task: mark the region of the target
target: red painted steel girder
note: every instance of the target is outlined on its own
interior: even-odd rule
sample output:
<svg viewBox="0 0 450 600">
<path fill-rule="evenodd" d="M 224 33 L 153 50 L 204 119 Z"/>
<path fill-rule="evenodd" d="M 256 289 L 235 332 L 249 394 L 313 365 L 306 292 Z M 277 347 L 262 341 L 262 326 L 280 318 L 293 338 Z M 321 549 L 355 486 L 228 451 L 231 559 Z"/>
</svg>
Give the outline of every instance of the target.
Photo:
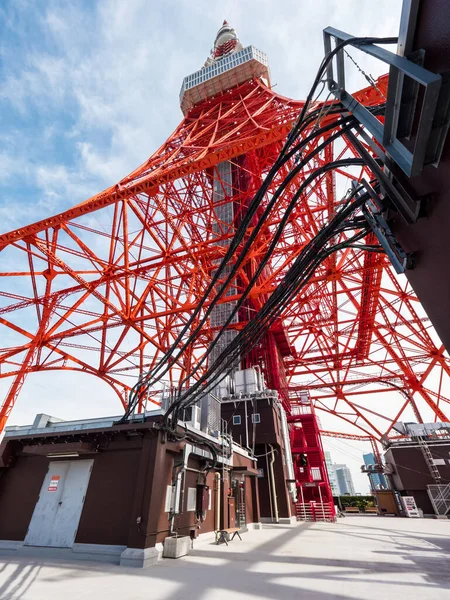
<svg viewBox="0 0 450 600">
<path fill-rule="evenodd" d="M 339 432 L 323 430 L 320 430 L 320 435 L 326 437 L 330 437 L 342 439 L 347 439 L 357 441 L 370 441 L 372 438 L 369 436 L 360 435 L 354 434 L 350 434 Z"/>
<path fill-rule="evenodd" d="M 0 322 L 1 331 L 0 378 L 11 378 L 12 386 L 0 409 L 0 431 L 4 426 L 29 372 L 72 369 L 99 377 L 111 386 L 124 406 L 139 373 L 157 364 L 190 316 L 210 281 L 214 261 L 221 257 L 224 249 L 217 243 L 231 234 L 214 230 L 211 175 L 215 165 L 226 160 L 247 172 L 254 188 L 232 189 L 234 206 L 244 208 L 273 163 L 303 104 L 281 97 L 258 82 L 251 81 L 193 108 L 172 135 L 150 159 L 114 186 L 67 211 L 0 236 L 2 256 Z M 326 259 L 300 294 L 287 306 L 282 317 L 290 348 L 283 357 L 291 387 L 310 390 L 316 407 L 335 430 L 377 438 L 391 431 L 394 421 L 405 418 L 445 420 L 448 409 L 449 358 L 404 276 L 396 276 L 384 255 L 348 247 Z M 258 311 L 302 249 L 334 212 L 352 179 L 372 178 L 367 168 L 348 167 L 317 178 L 299 200 L 272 256 L 270 265 L 249 294 L 249 310 Z M 234 299 L 238 299 L 251 269 L 266 252 L 270 237 L 299 185 L 312 170 L 340 157 L 354 157 L 353 147 L 344 138 L 316 156 L 284 192 L 255 241 L 237 277 L 239 284 Z M 174 361 L 165 379 L 170 386 L 189 373 L 213 338 L 214 330 L 208 325 L 190 349 Z M 357 95 L 366 106 L 380 103 L 379 90 L 386 91 L 387 77 Z M 265 203 L 295 163 L 285 165 L 272 182 Z M 321 121 L 310 126 L 332 123 L 335 117 L 325 111 Z M 150 391 L 150 398 L 158 402 L 158 389 Z M 245 168 L 238 157 L 246 155 Z"/>
</svg>

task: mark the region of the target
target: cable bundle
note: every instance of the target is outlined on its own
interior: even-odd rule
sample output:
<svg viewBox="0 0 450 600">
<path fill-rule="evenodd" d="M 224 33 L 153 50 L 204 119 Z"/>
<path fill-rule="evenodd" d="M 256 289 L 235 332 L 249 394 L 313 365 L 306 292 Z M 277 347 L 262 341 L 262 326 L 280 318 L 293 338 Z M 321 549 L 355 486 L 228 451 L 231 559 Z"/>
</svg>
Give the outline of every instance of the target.
<svg viewBox="0 0 450 600">
<path fill-rule="evenodd" d="M 126 420 L 133 411 L 144 393 L 165 375 L 176 361 L 198 338 L 214 307 L 223 297 L 238 272 L 259 232 L 266 223 L 278 200 L 307 164 L 326 147 L 358 124 L 355 118 L 341 106 L 330 106 L 325 116 L 334 115 L 340 118 L 322 127 L 317 127 L 317 123 L 323 116 L 323 107 L 308 112 L 309 105 L 330 61 L 336 53 L 348 44 L 395 43 L 395 38 L 353 38 L 337 45 L 335 49 L 324 58 L 305 104 L 280 153 L 261 186 L 255 194 L 207 288 L 197 306 L 171 346 L 158 364 L 145 375 L 132 389 L 128 408 L 122 420 Z M 367 194 L 361 194 L 361 186 L 354 190 L 334 216 L 305 247 L 286 273 L 283 279 L 261 310 L 238 334 L 202 376 L 189 388 L 183 390 L 183 385 L 199 370 L 246 299 L 266 266 L 301 195 L 315 179 L 332 170 L 346 166 L 366 166 L 362 157 L 335 161 L 315 170 L 305 179 L 288 204 L 266 252 L 259 263 L 255 273 L 212 343 L 193 370 L 178 385 L 178 394 L 164 417 L 166 425 L 170 417 L 176 425 L 179 412 L 196 403 L 224 379 L 236 360 L 244 358 L 260 340 L 289 303 L 309 280 L 322 261 L 333 252 L 352 245 L 367 234 L 367 224 L 363 218 L 351 219 L 368 198 Z M 249 235 L 248 229 L 280 168 L 294 158 L 300 158 L 270 198 Z M 349 229 L 360 229 L 352 237 L 339 244 L 331 243 L 338 233 Z M 203 315 L 185 341 L 184 337 L 214 291 L 213 296 Z M 310 143 L 324 136 L 327 138 L 304 156 L 302 154 Z M 302 138 L 302 134 L 315 121 L 312 133 Z M 384 105 L 371 109 L 374 114 L 382 113 Z M 221 283 L 217 285 L 224 273 L 228 274 Z"/>
</svg>

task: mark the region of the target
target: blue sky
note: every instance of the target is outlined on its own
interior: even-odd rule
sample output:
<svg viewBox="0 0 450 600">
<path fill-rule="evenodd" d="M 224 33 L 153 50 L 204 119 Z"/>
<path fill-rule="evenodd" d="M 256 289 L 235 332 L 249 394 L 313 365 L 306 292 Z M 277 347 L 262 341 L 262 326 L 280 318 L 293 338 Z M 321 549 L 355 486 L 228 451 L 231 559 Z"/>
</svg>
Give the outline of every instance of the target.
<svg viewBox="0 0 450 600">
<path fill-rule="evenodd" d="M 266 52 L 271 60 L 272 79 L 281 94 L 296 98 L 304 98 L 322 55 L 322 28 L 329 24 L 362 34 L 391 34 L 396 32 L 400 1 L 361 2 L 259 1 L 256 14 L 253 1 L 220 3 L 176 1 L 146 2 L 141 0 L 88 2 L 14 0 L 3 2 L 0 9 L 1 42 L 0 51 L 0 214 L 3 231 L 66 208 L 114 183 L 149 156 L 175 127 L 180 119 L 178 94 L 183 76 L 199 68 L 206 58 L 218 27 L 226 17 L 237 30 L 244 44 L 252 43 Z"/>
<path fill-rule="evenodd" d="M 272 80 L 279 94 L 300 99 L 306 96 L 323 54 L 322 28 L 331 25 L 357 35 L 397 35 L 401 0 L 314 0 L 258 0 L 232 0 L 228 2 L 186 1 L 103 0 L 96 2 L 77 0 L 3 0 L 0 6 L 0 230 L 7 231 L 70 207 L 116 182 L 150 156 L 181 121 L 178 95 L 183 77 L 201 67 L 209 52 L 217 30 L 225 18 L 235 27 L 244 45 L 253 44 L 269 55 Z M 45 410 L 63 418 L 79 418 L 117 412 L 120 407 L 100 401 L 94 405 L 85 399 L 96 389 L 101 397 L 104 391 L 100 383 L 86 379 L 74 386 L 67 374 L 29 377 L 10 422 L 30 422 L 37 411 Z M 383 67 L 357 56 L 361 65 L 376 77 L 383 72 Z M 362 88 L 365 84 L 356 71 L 350 75 L 350 85 Z M 346 448 L 342 446 L 342 456 L 330 446 L 335 461 L 344 462 Z M 3 380 L 0 393 L 5 394 L 9 385 Z"/>
</svg>

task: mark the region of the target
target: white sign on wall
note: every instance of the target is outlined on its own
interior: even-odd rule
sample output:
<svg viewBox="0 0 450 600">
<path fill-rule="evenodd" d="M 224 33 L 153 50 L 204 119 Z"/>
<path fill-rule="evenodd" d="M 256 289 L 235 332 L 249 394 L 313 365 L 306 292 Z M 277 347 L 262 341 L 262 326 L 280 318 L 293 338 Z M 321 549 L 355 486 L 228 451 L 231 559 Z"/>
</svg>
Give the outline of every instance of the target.
<svg viewBox="0 0 450 600">
<path fill-rule="evenodd" d="M 50 485 L 49 483 L 48 490 L 50 492 L 55 492 L 57 491 L 60 478 L 60 476 L 58 475 L 53 475 L 51 478 Z"/>
</svg>

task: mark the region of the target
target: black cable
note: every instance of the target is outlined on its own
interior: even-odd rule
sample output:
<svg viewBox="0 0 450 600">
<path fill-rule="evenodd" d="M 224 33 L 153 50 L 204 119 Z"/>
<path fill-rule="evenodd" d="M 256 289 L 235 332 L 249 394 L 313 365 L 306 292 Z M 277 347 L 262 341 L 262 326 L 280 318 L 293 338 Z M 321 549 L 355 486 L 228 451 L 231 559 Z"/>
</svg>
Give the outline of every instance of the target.
<svg viewBox="0 0 450 600">
<path fill-rule="evenodd" d="M 351 243 L 367 235 L 368 231 L 364 229 L 350 239 L 336 245 L 319 255 L 312 263 L 303 281 L 302 280 L 298 286 L 298 282 L 291 291 L 288 298 L 284 300 L 283 305 L 292 298 L 293 294 L 298 293 L 299 289 L 306 283 L 308 279 L 314 272 L 320 262 L 327 256 L 338 249 L 346 247 L 346 244 Z M 220 364 L 222 356 L 216 361 L 211 370 L 212 371 L 217 368 L 217 363 L 219 363 L 219 367 L 222 372 L 229 366 L 230 362 L 234 362 L 234 354 L 226 364 Z M 209 381 L 207 386 L 199 390 L 196 395 L 203 395 L 209 391 L 207 390 L 216 384 L 217 376 L 216 374 L 213 381 Z M 184 395 L 191 396 L 191 400 L 188 400 L 183 406 L 191 404 L 197 400 L 197 398 L 192 396 L 192 388 Z M 259 325 L 259 334 L 255 340 L 254 336 L 250 348 L 261 338 L 259 337 L 265 333 Z M 227 349 L 223 354 L 230 355 L 231 346 L 236 345 L 236 337 Z M 359 198 L 358 203 L 359 207 L 367 198 L 366 196 Z M 247 332 L 245 330 L 250 327 L 246 326 L 240 335 Z M 277 318 L 277 314 L 272 315 L 272 321 Z M 208 378 L 210 376 L 210 372 L 205 374 L 204 378 Z M 352 206 L 350 210 L 354 210 L 358 207 Z M 278 303 L 278 313 L 280 312 L 280 303 Z M 254 321 L 250 324 L 254 326 L 255 322 Z M 330 235 L 335 234 L 331 230 Z M 278 290 L 272 295 L 275 296 Z"/>
<path fill-rule="evenodd" d="M 346 127 L 338 131 L 327 139 L 324 143 L 315 148 L 313 152 L 290 172 L 273 196 L 272 200 L 266 208 L 258 223 L 254 228 L 250 237 L 241 252 L 226 280 L 222 285 L 221 289 L 216 296 L 215 300 L 212 304 L 216 303 L 222 292 L 234 278 L 239 266 L 264 222 L 266 216 L 274 205 L 277 199 L 288 185 L 301 170 L 304 165 L 314 156 L 319 153 L 322 149 L 348 130 L 354 122 L 353 116 L 347 115 L 346 117 L 323 128 L 310 135 L 302 141 L 301 145 L 305 145 L 311 140 L 329 130 L 336 129 L 338 123 L 347 124 Z M 254 278 L 247 288 L 247 292 L 241 297 L 227 323 L 228 324 L 242 305 L 252 286 L 261 273 L 269 257 L 267 254 Z M 180 350 L 180 355 L 199 333 L 213 307 L 211 304 L 204 316 L 197 326 L 195 331 L 191 334 Z M 170 367 L 168 367 L 165 371 L 151 381 L 149 381 L 151 373 L 146 376 L 145 380 L 141 381 L 139 385 L 146 388 L 158 381 Z M 209 348 L 206 354 L 202 358 L 200 364 L 202 364 L 219 340 L 220 336 L 225 328 L 222 328 L 221 332 L 216 337 L 213 343 Z M 139 399 L 138 396 L 133 403 L 133 398 L 130 398 L 130 412 Z M 186 378 L 178 384 L 180 388 L 186 382 Z M 381 109 L 375 107 L 374 112 Z M 293 156 L 290 152 L 287 158 Z M 293 150 L 297 151 L 299 145 Z M 189 378 L 193 375 L 189 373 Z M 353 159 L 358 161 L 361 159 Z"/>
<path fill-rule="evenodd" d="M 222 334 L 226 331 L 228 326 L 244 303 L 268 262 L 281 236 L 285 226 L 298 198 L 304 190 L 316 176 L 316 172 L 305 181 L 296 193 L 287 208 L 277 228 L 277 231 L 264 255 L 260 261 L 258 267 L 253 276 L 240 296 L 233 309 L 217 335 L 197 364 L 195 370 L 200 367 L 212 351 L 219 341 Z M 242 253 L 246 254 L 255 240 L 257 233 L 255 228 L 247 240 Z M 235 278 L 241 261 L 236 261 L 227 279 L 228 282 Z M 316 148 L 314 155 L 318 153 L 327 145 L 345 132 L 342 131 L 331 139 Z M 271 200 L 273 206 L 277 199 L 284 189 L 279 188 L 273 196 Z M 304 165 L 302 161 L 292 172 L 294 177 Z M 192 372 L 179 383 L 179 388 L 192 376 Z M 361 159 L 351 159 L 356 161 L 361 165 Z"/>
<path fill-rule="evenodd" d="M 344 159 L 346 160 L 336 161 L 321 168 L 312 173 L 303 183 L 292 199 L 278 227 L 277 232 L 260 264 L 258 269 L 241 298 L 241 303 L 243 302 L 256 281 L 274 249 L 292 210 L 303 191 L 311 182 L 316 177 L 334 168 L 345 165 L 354 164 L 362 165 L 365 162 L 360 159 Z M 220 337 L 219 334 L 210 346 L 200 362 L 188 376 L 192 377 L 212 350 Z M 221 333 L 226 330 L 227 326 L 231 321 L 234 315 L 232 314 L 223 325 L 221 329 Z M 204 381 L 205 375 L 192 386 L 196 389 L 200 382 Z M 173 405 L 171 412 L 178 403 Z M 236 312 L 240 306 L 236 306 L 235 311 Z"/>
<path fill-rule="evenodd" d="M 235 359 L 236 353 L 234 353 L 225 365 L 223 361 L 223 356 L 219 357 L 218 359 L 204 377 L 210 377 L 211 372 L 217 371 L 219 368 L 219 373 L 215 373 L 214 378 L 210 379 L 207 386 L 200 389 L 196 395 L 200 394 L 204 395 L 207 391 L 217 383 L 217 378 L 221 371 L 226 370 Z M 264 332 L 260 326 L 259 336 L 254 337 L 250 345 L 245 352 L 242 351 L 244 344 L 241 343 L 238 352 L 240 352 L 241 356 L 246 354 L 254 344 L 258 342 Z M 317 266 L 325 255 L 319 257 L 312 265 L 311 271 L 305 275 L 309 276 L 312 275 Z M 233 341 L 227 349 L 226 354 L 229 356 L 232 349 Z M 189 390 L 187 395 L 191 395 L 191 400 L 194 386 Z M 272 320 L 277 317 L 272 315 Z M 243 331 L 243 333 L 248 333 L 248 331 Z M 193 401 L 197 400 L 194 396 Z M 193 402 L 190 400 L 189 404 Z M 249 329 L 248 325 L 246 329 Z M 202 381 L 198 382 L 202 384 Z M 182 400 L 183 398 L 178 399 Z M 177 404 L 179 404 L 178 400 Z"/>
<path fill-rule="evenodd" d="M 285 146 L 289 146 L 303 120 L 314 93 L 328 65 L 335 55 L 346 46 L 351 44 L 356 46 L 361 45 L 367 45 L 375 43 L 390 44 L 397 43 L 399 38 L 395 38 L 355 37 L 347 40 L 343 41 L 336 45 L 334 49 L 329 52 L 323 59 L 317 74 L 298 119 L 298 122 L 294 126 L 287 138 Z"/>
<path fill-rule="evenodd" d="M 254 329 L 257 321 L 259 327 L 261 323 L 261 314 L 264 318 L 263 311 L 260 311 L 256 319 L 247 325 L 230 344 L 227 348 L 225 352 L 221 355 L 204 376 L 185 393 L 184 397 L 181 397 L 177 403 L 179 405 L 180 401 L 185 397 L 190 395 L 192 399 L 192 392 L 196 391 L 195 388 L 199 388 L 201 383 L 207 378 L 211 376 L 211 373 L 219 367 L 221 371 L 227 368 L 235 359 L 233 351 L 236 346 L 241 340 L 248 332 L 250 330 Z M 215 385 L 217 377 L 217 375 L 212 379 L 214 380 L 208 382 L 207 386 L 199 390 L 196 395 L 206 393 L 208 389 Z M 279 286 L 272 295 L 268 303 L 265 308 L 270 304 L 279 303 L 277 297 L 280 286 Z M 313 273 L 318 263 L 320 263 L 323 257 L 319 255 L 313 263 L 307 275 L 309 275 Z M 335 224 L 333 222 L 330 229 L 330 225 L 325 227 L 325 229 L 329 229 L 329 237 L 335 234 L 333 230 Z M 229 356 L 232 354 L 230 358 L 223 365 L 223 355 Z M 365 196 L 358 199 L 358 206 L 367 198 Z M 332 251 L 336 248 L 345 246 L 345 242 L 334 247 Z M 367 234 L 365 230 L 356 237 L 361 237 Z M 296 263 L 301 263 L 302 256 L 299 256 Z M 357 209 L 356 205 L 350 208 L 351 212 Z M 285 282 L 288 282 L 289 278 L 289 272 L 285 278 Z M 176 406 L 169 409 L 169 415 L 176 407 Z M 261 327 L 257 338 L 261 338 Z M 312 250 L 314 250 L 314 244 L 309 243 L 309 246 L 312 246 Z M 255 342 L 255 337 L 253 337 L 252 346 Z M 355 239 L 353 238 L 347 241 L 355 241 Z M 192 400 L 188 403 L 186 405 L 190 404 Z M 252 337 L 254 332 L 252 330 Z M 348 214 L 348 209 L 346 209 L 346 210 Z M 296 267 L 295 263 L 293 267 Z M 328 256 L 329 252 L 326 253 Z"/>
<path fill-rule="evenodd" d="M 358 238 L 362 237 L 367 234 L 366 233 L 365 231 L 361 232 L 355 237 L 350 240 L 351 241 L 353 241 Z M 345 242 L 341 244 L 333 247 L 330 251 L 334 251 L 339 248 L 344 247 L 347 242 Z M 324 256 L 318 257 L 321 259 L 317 262 L 320 262 L 325 256 L 325 254 L 322 255 Z M 329 251 L 327 251 L 326 255 L 327 255 L 331 252 Z M 227 353 L 229 349 L 230 348 L 227 348 Z M 315 265 L 312 266 L 315 268 Z M 254 325 L 254 322 L 251 323 Z"/>
<path fill-rule="evenodd" d="M 346 45 L 351 43 L 355 45 L 366 44 L 377 42 L 382 43 L 393 43 L 396 41 L 392 38 L 352 38 L 337 45 L 323 60 L 313 85 L 298 119 L 287 138 L 279 157 L 271 169 L 254 199 L 258 196 L 260 201 L 266 192 L 271 181 L 278 170 L 280 165 L 284 163 L 283 159 L 286 151 L 298 135 L 304 125 L 305 116 L 313 94 L 327 65 L 336 53 Z M 241 227 L 240 236 L 235 236 L 232 241 L 224 258 L 221 262 L 212 279 L 204 296 L 203 300 L 195 310 L 191 317 L 185 325 L 175 341 L 172 348 L 179 343 L 201 309 L 208 295 L 213 288 L 223 270 L 227 265 L 233 253 L 252 218 L 254 213 L 252 215 L 248 210 L 241 224 L 246 223 L 245 229 Z M 138 391 L 147 385 L 152 373 L 149 373 L 146 377 L 136 384 L 132 390 L 130 398 L 130 413 L 132 409 L 132 404 L 131 400 L 134 396 L 138 398 Z M 160 363 L 155 367 L 153 371 L 161 368 L 161 363 L 166 363 L 170 358 L 172 352 L 168 352 Z M 256 211 L 257 206 L 255 202 L 254 210 Z"/>
<path fill-rule="evenodd" d="M 234 268 L 211 303 L 203 317 L 189 337 L 184 343 L 177 356 L 174 360 L 177 360 L 193 340 L 197 337 L 213 308 L 233 278 L 240 264 L 245 256 L 245 252 L 251 246 L 251 240 L 249 241 L 237 260 Z M 140 380 L 133 389 L 130 398 L 129 407 L 125 415 L 123 420 L 125 420 L 139 400 L 138 392 L 142 389 L 146 389 L 162 378 L 167 371 L 171 368 L 171 364 L 157 377 L 150 383 L 151 377 L 155 370 L 160 369 L 163 364 L 168 362 L 177 344 L 177 339 L 172 346 L 168 351 L 165 356 L 152 371 L 147 374 L 146 377 Z M 317 130 L 311 134 L 299 144 L 283 159 L 282 164 L 303 146 L 307 144 L 310 140 L 321 135 L 326 131 L 333 129 L 340 123 L 344 123 L 350 119 L 354 119 L 348 114 L 344 119 Z M 264 215 L 272 208 L 268 206 L 253 232 L 255 237 L 261 227 L 264 220 Z M 283 190 L 293 178 L 300 170 L 302 165 L 299 165 L 289 179 L 282 182 Z M 208 295 L 206 291 L 197 308 L 197 313 L 203 305 Z M 343 112 L 342 107 L 337 107 L 333 112 Z M 373 112 L 380 111 L 382 106 L 373 108 Z M 332 139 L 328 139 L 326 143 L 331 143 Z M 313 156 L 309 155 L 309 161 Z M 277 195 L 278 198 L 282 190 Z M 182 331 L 179 337 L 183 335 Z M 341 131 L 338 135 L 342 135 Z M 319 151 L 317 150 L 314 155 Z"/>
<path fill-rule="evenodd" d="M 279 224 L 276 232 L 269 246 L 261 260 L 255 273 L 245 289 L 242 293 L 238 303 L 236 305 L 221 328 L 220 332 L 209 346 L 207 350 L 195 367 L 190 373 L 189 378 L 197 371 L 211 352 L 218 342 L 222 333 L 227 330 L 228 326 L 231 322 L 242 304 L 248 296 L 271 256 L 277 243 L 281 236 L 285 226 L 293 209 L 295 208 L 296 202 L 308 185 L 318 176 L 329 170 L 333 170 L 336 166 L 342 166 L 344 162 L 348 165 L 348 161 L 359 165 L 365 163 L 360 159 L 347 159 L 344 161 L 336 161 L 325 166 L 312 173 L 303 183 L 294 195 L 285 212 Z M 186 381 L 188 377 L 185 377 L 182 383 Z"/>
<path fill-rule="evenodd" d="M 144 387 L 149 388 L 147 383 L 150 377 L 165 364 L 169 361 L 175 348 L 191 323 L 202 307 L 208 295 L 208 289 L 202 299 L 179 335 L 161 361 L 143 378 L 135 385 L 131 391 L 130 398 L 130 410 L 133 396 L 137 396 L 140 388 Z M 212 309 L 220 297 L 222 292 L 226 289 L 231 278 L 229 277 L 223 284 L 208 308 L 208 312 L 202 319 L 201 323 L 197 324 L 196 329 L 180 350 L 178 355 L 166 369 L 158 377 L 155 382 L 161 379 L 164 375 L 171 367 L 174 361 L 179 359 L 182 353 L 192 340 L 192 336 L 198 333 L 201 329 Z M 323 128 L 316 130 L 298 145 L 289 152 L 280 163 L 280 167 L 294 154 L 299 151 L 300 147 L 306 145 L 309 141 L 315 137 L 321 136 L 325 132 L 335 128 L 341 122 L 343 123 L 354 117 L 347 115 L 346 118 L 339 122 L 335 122 Z M 345 112 L 344 107 L 337 107 L 329 113 L 340 113 Z M 371 108 L 370 110 L 376 113 L 383 109 L 384 105 Z M 225 267 L 224 263 L 226 256 L 219 267 L 219 270 Z M 320 109 L 317 109 L 308 120 L 310 121 Z M 304 126 L 308 125 L 305 122 Z M 260 206 L 258 201 L 257 206 Z M 218 274 L 217 270 L 215 276 Z"/>
<path fill-rule="evenodd" d="M 219 357 L 204 378 L 209 378 L 208 385 L 199 390 L 199 393 L 203 394 L 211 388 L 215 386 L 217 382 L 218 374 L 220 377 L 220 372 L 225 370 L 237 359 L 237 354 L 235 351 L 231 356 L 228 361 L 224 363 L 223 356 Z M 258 342 L 264 333 L 264 329 L 263 325 L 269 325 L 277 316 L 264 314 L 264 319 L 267 323 L 261 323 L 262 319 L 260 317 L 258 325 L 259 330 L 253 338 L 250 344 L 246 343 L 248 341 L 244 338 L 237 348 L 237 352 L 240 354 L 241 358 L 246 355 L 249 350 Z M 318 257 L 309 269 L 306 279 L 312 274 L 325 255 Z M 233 341 L 227 348 L 226 356 L 230 356 L 233 344 Z M 190 388 L 187 395 L 191 395 L 194 390 Z M 211 372 L 220 371 L 215 373 L 213 378 L 210 377 Z M 249 331 L 242 332 L 249 337 Z M 267 322 L 267 317 L 271 318 L 270 322 Z M 245 351 L 242 350 L 246 347 Z"/>
<path fill-rule="evenodd" d="M 167 363 L 182 337 L 194 319 L 199 313 L 211 290 L 218 277 L 218 273 L 229 264 L 224 262 L 228 258 L 226 254 L 221 263 L 216 271 L 208 288 L 186 324 L 168 351 L 160 362 L 143 378 L 137 383 L 131 391 L 131 396 L 140 388 L 144 386 L 150 377 L 156 373 L 163 365 Z M 194 333 L 191 333 L 188 339 L 184 344 L 177 357 L 177 360 L 192 340 L 193 335 L 200 331 L 212 310 L 233 278 L 233 273 L 222 284 L 201 320 L 196 326 Z M 314 138 L 318 137 L 342 124 L 354 119 L 350 114 L 339 122 L 335 122 L 325 127 L 318 130 L 306 138 L 291 151 L 283 160 L 280 166 L 287 162 L 291 156 L 297 152 Z M 259 198 L 261 189 L 255 195 L 253 200 L 247 211 L 245 220 L 240 225 L 233 239 L 234 243 L 238 237 L 238 244 L 242 239 L 248 228 L 248 224 L 251 220 L 260 204 Z M 303 161 L 302 164 L 297 166 L 295 172 L 289 174 L 288 179 L 282 182 L 283 188 L 279 190 L 273 202 L 267 207 L 256 225 L 254 226 L 252 239 L 254 239 L 264 223 L 265 218 L 268 213 L 283 190 L 298 173 L 307 161 Z M 234 272 L 245 257 L 244 251 L 242 251 L 236 262 Z M 168 365 L 170 366 L 158 376 L 154 381 L 155 382 L 162 378 L 172 365 Z M 250 247 L 251 243 L 247 243 L 246 250 Z M 342 109 L 336 112 L 342 112 Z M 314 155 L 318 153 L 316 150 Z M 237 245 L 236 243 L 229 245 Z"/>
<path fill-rule="evenodd" d="M 315 149 L 313 153 L 308 155 L 308 160 L 303 161 L 292 170 L 289 175 L 282 183 L 275 193 L 270 204 L 266 208 L 257 225 L 253 228 L 252 233 L 246 244 L 240 254 L 226 280 L 219 291 L 193 332 L 180 350 L 180 355 L 196 337 L 201 330 L 207 319 L 213 307 L 222 295 L 222 290 L 225 290 L 234 278 L 242 261 L 260 229 L 267 215 L 285 188 L 294 178 L 311 158 L 320 152 L 325 146 L 333 141 L 338 137 L 348 131 L 348 127 L 343 131 L 341 131 L 327 139 L 324 143 Z M 303 146 L 312 139 L 321 135 L 326 131 L 336 128 L 339 123 L 345 123 L 350 119 L 355 120 L 351 115 L 347 115 L 347 117 L 343 119 L 317 131 L 306 138 L 302 143 Z M 231 316 L 228 321 L 229 324 L 249 294 L 252 283 L 247 288 L 247 292 L 245 296 L 241 296 Z M 224 330 L 223 327 L 221 331 L 215 338 L 213 344 L 209 346 L 207 353 L 203 355 L 200 363 L 201 365 L 217 343 Z M 286 156 L 286 160 L 299 150 L 299 144 Z M 167 369 L 152 381 L 150 385 L 155 383 L 169 370 Z M 178 383 L 178 387 L 181 388 L 188 378 L 192 376 L 191 374 Z M 262 266 L 254 280 L 256 281 L 267 261 L 267 259 Z M 378 112 L 381 107 L 375 107 L 373 112 Z M 204 304 L 204 298 L 199 303 Z"/>
<path fill-rule="evenodd" d="M 264 223 L 267 216 L 286 186 L 291 182 L 312 157 L 319 153 L 325 146 L 344 133 L 347 129 L 340 131 L 332 136 L 325 142 L 314 150 L 311 156 L 309 154 L 307 159 L 303 160 L 296 167 L 285 179 L 275 193 L 266 207 L 258 222 L 253 229 L 251 234 L 235 262 L 233 267 L 226 280 L 222 283 L 221 287 L 216 294 L 215 298 L 210 304 L 194 330 L 184 344 L 177 358 L 195 338 L 200 332 L 214 306 L 220 298 L 234 277 L 240 265 L 244 259 L 253 242 Z M 130 399 L 128 408 L 122 420 L 126 420 L 131 413 L 138 402 L 140 397 L 139 392 L 153 384 L 163 377 L 166 372 L 170 369 L 171 364 L 158 376 L 152 376 L 156 370 L 160 369 L 163 363 L 167 363 L 179 340 L 186 328 L 185 326 L 161 362 L 134 386 L 130 394 Z M 197 315 L 206 300 L 209 293 L 210 285 L 195 310 L 188 323 Z M 318 131 L 314 134 L 309 136 L 302 142 L 304 146 L 312 139 L 323 133 Z M 326 131 L 336 128 L 336 122 L 322 129 Z M 355 120 L 351 117 L 347 117 L 342 121 L 347 122 L 349 118 Z M 243 237 L 239 232 L 239 238 Z M 215 276 L 212 279 L 214 282 Z"/>
</svg>

